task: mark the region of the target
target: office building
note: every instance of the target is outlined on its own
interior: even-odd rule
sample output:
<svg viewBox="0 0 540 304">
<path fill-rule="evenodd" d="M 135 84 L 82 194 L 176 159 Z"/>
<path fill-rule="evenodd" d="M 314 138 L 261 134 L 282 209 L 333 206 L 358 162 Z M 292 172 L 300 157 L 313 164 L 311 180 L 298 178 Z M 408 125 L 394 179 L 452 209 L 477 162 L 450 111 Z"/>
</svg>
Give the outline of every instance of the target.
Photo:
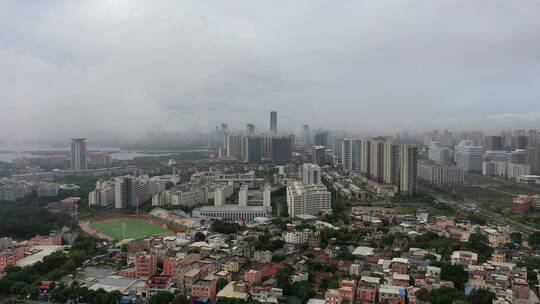
<svg viewBox="0 0 540 304">
<path fill-rule="evenodd" d="M 485 140 L 485 147 L 484 145 L 485 150 L 490 151 L 494 151 L 503 150 L 505 145 L 504 144 L 503 137 L 501 136 L 486 136 L 484 142 Z"/>
<path fill-rule="evenodd" d="M 383 166 L 384 170 L 383 179 L 384 183 L 389 184 L 396 184 L 399 179 L 399 166 L 398 149 L 398 145 L 393 142 L 389 141 L 384 144 L 384 162 Z"/>
<path fill-rule="evenodd" d="M 518 150 L 515 150 L 508 153 L 508 161 L 513 164 L 527 164 L 527 151 L 522 149 Z"/>
<path fill-rule="evenodd" d="M 400 192 L 405 195 L 412 195 L 416 193 L 417 183 L 417 148 L 412 145 L 401 145 L 400 150 Z"/>
<path fill-rule="evenodd" d="M 326 165 L 326 150 L 324 146 L 313 146 L 312 149 L 312 162 L 315 164 L 319 166 L 323 166 Z"/>
<path fill-rule="evenodd" d="M 84 171 L 88 169 L 86 143 L 84 138 L 78 138 L 76 139 L 72 139 L 71 146 L 71 169 L 74 171 Z"/>
<path fill-rule="evenodd" d="M 483 146 L 475 146 L 472 140 L 462 140 L 459 144 L 455 146 L 455 160 L 458 167 L 463 168 L 465 172 L 478 173 L 482 173 L 483 150 Z"/>
<path fill-rule="evenodd" d="M 452 184 L 463 184 L 464 180 L 464 174 L 465 172 L 463 168 L 460 168 L 454 165 L 443 165 L 426 162 L 423 162 L 418 164 L 418 178 L 426 181 L 432 184 L 441 184 L 445 185 Z"/>
<path fill-rule="evenodd" d="M 273 134 L 277 134 L 277 112 L 275 111 L 271 111 L 270 114 L 270 130 Z"/>
<path fill-rule="evenodd" d="M 287 203 L 289 216 L 293 217 L 302 214 L 307 214 L 316 216 L 324 214 L 331 213 L 331 194 L 323 183 L 315 184 L 304 184 L 300 182 L 293 182 L 287 186 Z"/>
<path fill-rule="evenodd" d="M 301 168 L 302 178 L 302 183 L 305 184 L 320 184 L 321 182 L 321 170 L 319 166 L 315 164 L 309 163 L 304 163 Z"/>
<path fill-rule="evenodd" d="M 319 131 L 315 134 L 314 141 L 314 145 L 319 146 L 324 146 L 325 148 L 328 147 L 328 131 Z"/>
<path fill-rule="evenodd" d="M 352 171 L 353 166 L 352 165 L 352 140 L 347 138 L 342 139 L 341 157 L 341 161 L 342 167 L 344 171 L 348 172 Z"/>
<path fill-rule="evenodd" d="M 272 139 L 272 158 L 274 163 L 284 163 L 289 162 L 292 154 L 293 143 L 293 139 L 289 136 L 277 136 Z"/>
<path fill-rule="evenodd" d="M 371 164 L 371 144 L 370 140 L 366 139 L 361 141 L 361 173 L 365 176 L 370 176 Z"/>
<path fill-rule="evenodd" d="M 244 160 L 247 162 L 260 162 L 262 158 L 262 138 L 259 136 L 248 136 L 243 138 L 245 143 L 244 146 L 245 150 L 244 155 Z"/>
<path fill-rule="evenodd" d="M 370 175 L 369 173 L 371 179 L 379 182 L 383 182 L 384 168 L 384 145 L 385 141 L 381 138 L 379 138 L 370 140 Z"/>
</svg>

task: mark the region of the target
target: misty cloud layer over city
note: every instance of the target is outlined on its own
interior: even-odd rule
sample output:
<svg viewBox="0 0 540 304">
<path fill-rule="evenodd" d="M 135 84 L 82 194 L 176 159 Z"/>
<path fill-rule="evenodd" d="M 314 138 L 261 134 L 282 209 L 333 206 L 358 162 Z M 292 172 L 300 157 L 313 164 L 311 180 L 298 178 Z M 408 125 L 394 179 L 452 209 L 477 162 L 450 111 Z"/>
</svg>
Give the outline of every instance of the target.
<svg viewBox="0 0 540 304">
<path fill-rule="evenodd" d="M 232 129 L 243 128 L 246 122 L 255 123 L 258 130 L 268 130 L 268 111 L 278 110 L 280 129 L 298 130 L 303 122 L 315 129 L 319 127 L 364 132 L 391 132 L 432 128 L 474 128 L 499 130 L 508 126 L 515 128 L 539 128 L 540 117 L 540 1 L 244 1 L 115 1 L 5 1 L 0 4 L 0 141 L 63 141 L 71 137 L 106 138 L 119 141 L 132 140 L 152 134 L 206 132 L 221 122 L 227 122 Z"/>
</svg>

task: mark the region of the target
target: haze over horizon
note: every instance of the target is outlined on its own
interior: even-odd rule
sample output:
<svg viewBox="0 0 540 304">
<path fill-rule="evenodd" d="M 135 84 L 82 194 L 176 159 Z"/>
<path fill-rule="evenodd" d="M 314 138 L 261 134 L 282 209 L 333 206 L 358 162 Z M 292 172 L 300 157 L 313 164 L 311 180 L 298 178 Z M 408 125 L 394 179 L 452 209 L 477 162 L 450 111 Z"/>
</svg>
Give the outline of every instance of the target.
<svg viewBox="0 0 540 304">
<path fill-rule="evenodd" d="M 87 137 L 96 140 L 132 141 L 158 134 L 187 134 L 208 132 L 221 122 L 229 123 L 231 129 L 243 129 L 247 122 L 255 123 L 258 131 L 268 131 L 268 111 L 277 110 L 279 128 L 297 131 L 304 122 L 315 128 L 341 129 L 353 132 L 375 133 L 438 128 L 496 130 L 511 128 L 540 129 L 540 1 L 342 1 L 297 1 L 284 3 L 252 1 L 219 2 L 203 1 L 114 1 L 13 1 L 0 3 L 0 142 L 59 142 L 74 137 Z"/>
</svg>

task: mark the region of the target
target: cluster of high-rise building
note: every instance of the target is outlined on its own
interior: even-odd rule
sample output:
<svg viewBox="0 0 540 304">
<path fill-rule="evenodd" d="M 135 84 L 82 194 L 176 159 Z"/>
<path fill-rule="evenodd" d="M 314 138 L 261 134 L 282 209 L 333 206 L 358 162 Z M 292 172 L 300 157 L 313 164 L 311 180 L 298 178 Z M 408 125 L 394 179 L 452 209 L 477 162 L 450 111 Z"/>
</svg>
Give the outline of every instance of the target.
<svg viewBox="0 0 540 304">
<path fill-rule="evenodd" d="M 334 154 L 340 158 L 340 162 L 344 171 L 349 172 L 354 172 L 366 177 L 373 181 L 381 183 L 397 185 L 403 194 L 412 194 L 416 192 L 417 160 L 417 148 L 413 145 L 400 145 L 393 137 L 375 137 L 377 138 L 364 139 L 334 138 Z"/>
<path fill-rule="evenodd" d="M 152 196 L 165 190 L 167 182 L 175 183 L 177 177 L 173 176 L 166 178 L 167 176 L 154 177 L 142 176 L 118 176 L 112 180 L 103 180 L 97 181 L 95 190 L 89 193 L 89 206 L 107 206 L 112 205 L 117 209 L 135 208 L 150 200 Z"/>
</svg>

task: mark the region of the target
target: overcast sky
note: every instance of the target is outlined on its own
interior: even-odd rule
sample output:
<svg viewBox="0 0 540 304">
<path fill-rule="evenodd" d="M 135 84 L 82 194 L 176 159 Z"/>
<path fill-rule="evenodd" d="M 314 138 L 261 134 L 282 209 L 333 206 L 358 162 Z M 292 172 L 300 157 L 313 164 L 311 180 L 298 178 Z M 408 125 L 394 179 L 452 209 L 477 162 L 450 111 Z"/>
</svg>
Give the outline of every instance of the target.
<svg viewBox="0 0 540 304">
<path fill-rule="evenodd" d="M 436 0 L 266 1 L 174 1 L 95 0 L 91 1 L 0 1 L 0 140 L 59 140 L 75 136 L 94 138 L 133 138 L 153 132 L 186 132 L 205 130 L 220 122 L 228 122 L 232 127 L 241 128 L 248 122 L 254 122 L 260 130 L 268 130 L 268 110 L 278 110 L 280 126 L 297 130 L 304 122 L 316 127 L 380 133 L 428 128 L 483 128 L 516 127 L 540 129 L 540 0 L 481 1 L 469 0 L 440 1 Z"/>
</svg>

